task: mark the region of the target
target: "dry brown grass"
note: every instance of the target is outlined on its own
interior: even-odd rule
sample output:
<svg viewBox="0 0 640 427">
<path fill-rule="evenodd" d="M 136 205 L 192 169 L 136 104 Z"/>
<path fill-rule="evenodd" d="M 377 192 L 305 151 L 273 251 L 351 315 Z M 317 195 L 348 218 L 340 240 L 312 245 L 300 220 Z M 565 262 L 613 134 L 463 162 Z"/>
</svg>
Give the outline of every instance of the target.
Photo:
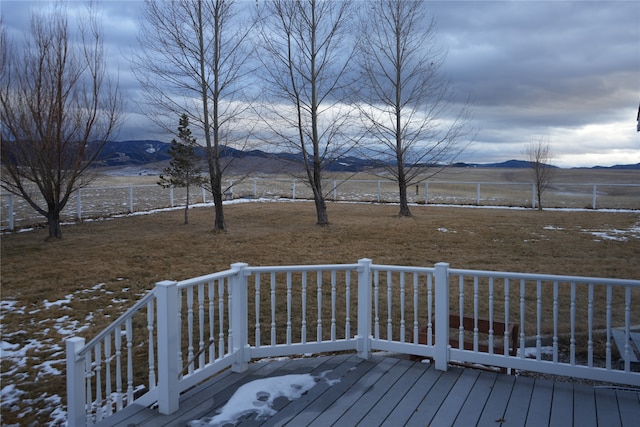
<svg viewBox="0 0 640 427">
<path fill-rule="evenodd" d="M 412 218 L 397 218 L 397 206 L 358 204 L 329 204 L 330 227 L 316 227 L 313 202 L 292 203 L 248 203 L 227 206 L 225 210 L 229 232 L 212 234 L 213 208 L 200 208 L 190 211 L 190 225 L 182 225 L 183 210 L 78 224 L 65 227 L 61 241 L 45 241 L 47 230 L 2 235 L 2 300 L 17 301 L 15 307 L 23 309 L 3 312 L 2 329 L 3 341 L 23 345 L 31 339 L 38 339 L 43 345 L 28 352 L 25 366 L 16 368 L 7 360 L 2 361 L 3 385 L 14 384 L 28 394 L 13 408 L 2 407 L 3 423 L 43 423 L 48 420 L 49 413 L 35 414 L 44 405 L 42 394 L 65 396 L 65 376 L 38 375 L 33 368 L 48 359 L 61 360 L 55 367 L 64 370 L 64 336 L 57 332 L 56 325 L 90 326 L 77 334 L 90 339 L 159 280 L 179 280 L 226 269 L 233 262 L 246 262 L 253 265 L 352 263 L 365 256 L 380 264 L 430 266 L 439 261 L 449 262 L 454 268 L 512 271 L 634 279 L 640 279 L 640 216 L 636 213 L 578 212 L 447 208 L 420 206 L 412 208 Z M 586 231 L 629 230 L 635 227 L 636 231 L 626 233 L 627 240 L 608 240 L 597 237 Z M 71 303 L 45 309 L 44 303 L 63 299 L 72 294 Z M 640 323 L 640 309 L 636 305 L 632 309 L 633 322 Z"/>
</svg>

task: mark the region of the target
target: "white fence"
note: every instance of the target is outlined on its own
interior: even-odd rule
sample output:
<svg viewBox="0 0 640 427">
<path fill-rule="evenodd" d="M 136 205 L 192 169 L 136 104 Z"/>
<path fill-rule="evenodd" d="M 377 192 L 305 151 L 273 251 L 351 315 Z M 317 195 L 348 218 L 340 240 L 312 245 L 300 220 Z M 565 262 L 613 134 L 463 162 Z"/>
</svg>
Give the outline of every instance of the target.
<svg viewBox="0 0 640 427">
<path fill-rule="evenodd" d="M 71 221 L 185 205 L 185 188 L 165 189 L 156 185 L 130 185 L 106 187 L 87 187 L 78 191 L 74 202 L 69 204 L 61 214 L 65 221 Z M 535 208 L 537 206 L 535 185 L 530 183 L 506 182 L 480 182 L 428 181 L 407 190 L 410 203 L 429 204 L 512 206 Z M 547 208 L 640 209 L 640 184 L 569 184 L 555 183 L 543 193 L 543 206 Z M 312 191 L 299 179 L 247 178 L 242 180 L 227 180 L 225 194 L 226 198 L 275 198 L 312 199 Z M 397 183 L 389 180 L 351 180 L 328 180 L 323 184 L 329 200 L 340 201 L 359 201 L 387 203 L 398 203 Z M 21 199 L 10 194 L 0 194 L 0 225 L 3 230 L 13 230 L 17 227 L 25 227 L 44 222 L 43 218 Z M 191 190 L 191 203 L 205 203 L 213 199 L 205 189 Z"/>
<path fill-rule="evenodd" d="M 286 355 L 351 350 L 366 359 L 375 349 L 432 358 L 436 369 L 446 370 L 450 363 L 467 363 L 577 377 L 640 386 L 640 372 L 632 371 L 630 344 L 614 351 L 613 332 L 623 332 L 628 344 L 635 325 L 640 323 L 640 281 L 452 269 L 444 262 L 431 267 L 377 265 L 364 258 L 355 264 L 256 267 L 234 263 L 229 270 L 179 282 L 163 281 L 99 335 L 85 344 L 85 339 L 76 337 L 67 340 L 67 397 L 69 426 L 94 424 L 135 401 L 144 406 L 157 402 L 160 413 L 167 414 L 177 411 L 180 393 L 226 368 L 243 371 L 252 359 Z M 497 330 L 499 323 L 520 322 L 517 356 L 508 336 L 494 349 L 504 331 Z M 478 325 L 485 316 L 490 326 L 483 336 Z M 465 329 L 462 318 L 470 318 L 474 326 Z M 461 321 L 448 323 L 453 312 Z M 613 354 L 618 350 L 623 364 Z M 489 343 L 486 352 L 479 345 Z M 466 350 L 464 342 L 473 344 Z"/>
</svg>

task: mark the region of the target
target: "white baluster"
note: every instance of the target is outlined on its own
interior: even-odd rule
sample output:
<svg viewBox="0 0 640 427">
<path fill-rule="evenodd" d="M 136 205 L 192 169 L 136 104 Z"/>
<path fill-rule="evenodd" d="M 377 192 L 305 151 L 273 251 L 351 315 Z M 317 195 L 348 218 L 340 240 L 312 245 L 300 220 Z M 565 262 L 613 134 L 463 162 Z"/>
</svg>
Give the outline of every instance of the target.
<svg viewBox="0 0 640 427">
<path fill-rule="evenodd" d="M 213 363 L 216 359 L 215 348 L 215 289 L 214 280 L 208 282 L 208 301 L 209 311 L 209 363 Z"/>
<path fill-rule="evenodd" d="M 292 276 L 291 271 L 287 271 L 286 277 L 287 283 L 286 282 L 287 290 L 287 312 L 286 335 L 286 344 L 291 346 L 292 340 L 292 325 L 291 321 L 292 299 Z"/>
<path fill-rule="evenodd" d="M 105 366 L 105 402 L 106 416 L 109 416 L 113 414 L 112 400 L 111 377 L 111 336 L 109 333 L 105 338 L 104 344 Z"/>
<path fill-rule="evenodd" d="M 127 406 L 131 404 L 134 398 L 133 390 L 133 340 L 132 335 L 133 331 L 131 318 L 126 319 L 126 336 L 127 358 L 127 400 L 126 402 Z"/>
<path fill-rule="evenodd" d="M 351 339 L 351 335 L 350 328 L 351 330 L 350 313 L 350 292 L 351 287 L 350 283 L 351 275 L 351 271 L 347 269 L 345 277 L 345 283 L 346 287 L 345 292 L 345 309 L 346 313 L 345 328 L 345 339 Z"/>
<path fill-rule="evenodd" d="M 149 378 L 149 390 L 154 389 L 156 386 L 155 358 L 154 353 L 154 320 L 155 322 L 154 313 L 154 301 L 150 301 L 147 305 L 147 317 L 148 343 L 148 348 Z"/>
<path fill-rule="evenodd" d="M 374 332 L 376 340 L 380 339 L 380 335 L 379 312 L 379 271 L 375 269 L 374 276 Z"/>
<path fill-rule="evenodd" d="M 390 270 L 387 273 L 387 340 L 392 342 L 392 274 Z"/>
<path fill-rule="evenodd" d="M 418 290 L 419 282 L 419 278 L 418 273 L 413 273 L 413 290 L 414 288 L 413 297 L 413 316 L 414 320 L 413 329 L 413 342 L 417 344 L 419 337 L 419 317 L 418 311 L 419 297 Z"/>
<path fill-rule="evenodd" d="M 554 324 L 553 341 L 553 362 L 558 364 L 559 356 L 559 343 L 558 339 L 559 317 L 559 300 L 558 293 L 559 291 L 558 286 L 559 286 L 557 281 L 554 281 L 553 286 L 553 320 Z"/>
<path fill-rule="evenodd" d="M 405 271 L 400 272 L 400 317 L 401 315 L 400 324 L 400 342 L 404 343 L 405 341 L 406 326 L 405 321 Z"/>
<path fill-rule="evenodd" d="M 224 331 L 224 306 L 225 284 L 225 279 L 218 279 L 218 324 L 219 328 L 218 335 L 218 350 L 219 358 L 223 358 L 225 354 Z"/>
<path fill-rule="evenodd" d="M 102 359 L 101 354 L 101 344 L 99 341 L 95 346 L 95 362 L 94 366 L 95 372 L 95 396 L 96 420 L 101 421 L 104 415 L 103 408 L 102 390 L 101 375 Z"/>
<path fill-rule="evenodd" d="M 205 318 L 204 313 L 204 284 L 200 283 L 198 286 L 198 313 L 199 335 L 199 343 L 198 347 L 199 359 L 199 367 L 200 369 L 204 368 L 205 364 L 205 355 L 204 348 L 205 350 L 204 333 L 204 322 Z"/>
<path fill-rule="evenodd" d="M 489 279 L 489 340 L 489 354 L 494 354 L 494 293 L 494 278 L 492 275 Z M 505 329 L 508 329 L 508 325 L 505 323 Z M 505 344 L 506 342 L 508 348 L 508 341 L 505 340 Z"/>
<path fill-rule="evenodd" d="M 187 296 L 187 317 L 188 325 L 187 334 L 188 344 L 187 353 L 188 373 L 192 374 L 194 370 L 194 363 L 193 358 L 194 354 L 193 339 L 194 330 L 193 329 L 194 317 L 193 302 L 194 304 L 193 295 L 193 287 L 186 288 Z"/>
<path fill-rule="evenodd" d="M 255 344 L 256 348 L 259 348 L 261 344 L 260 317 L 260 300 L 261 296 L 260 289 L 260 273 L 256 273 L 255 280 L 255 340 Z M 255 179 L 254 181 L 254 187 L 255 185 Z"/>
<path fill-rule="evenodd" d="M 336 341 L 336 280 L 337 280 L 336 276 L 336 272 L 334 269 L 331 273 L 331 309 L 332 313 L 331 322 L 331 341 Z"/>
<path fill-rule="evenodd" d="M 479 330 L 478 326 L 479 306 L 479 294 L 478 290 L 479 286 L 478 280 L 479 280 L 477 276 L 474 277 L 473 292 L 474 318 L 473 342 L 474 352 L 478 352 L 478 340 L 479 340 L 478 336 Z"/>
<path fill-rule="evenodd" d="M 302 344 L 306 344 L 307 340 L 307 322 L 306 318 L 307 306 L 307 273 L 306 271 L 302 273 L 302 308 L 301 331 L 301 340 Z"/>
<path fill-rule="evenodd" d="M 537 312 L 536 319 L 536 360 L 541 360 L 541 356 L 542 322 L 542 285 L 541 280 L 537 280 L 536 285 L 536 314 Z"/>
<path fill-rule="evenodd" d="M 317 283 L 316 281 L 317 287 L 317 341 L 319 344 L 322 340 L 323 335 L 322 334 L 322 272 L 318 270 L 317 275 Z"/>
<path fill-rule="evenodd" d="M 273 271 L 271 274 L 271 284 L 270 282 L 271 290 L 271 345 L 274 346 L 276 345 L 276 303 L 276 279 L 275 274 Z"/>
<path fill-rule="evenodd" d="M 570 363 L 572 366 L 575 365 L 575 356 L 576 344 L 575 329 L 576 307 L 576 286 L 575 282 L 571 282 L 571 301 L 570 306 L 571 310 L 570 317 L 571 332 L 570 349 Z"/>
</svg>

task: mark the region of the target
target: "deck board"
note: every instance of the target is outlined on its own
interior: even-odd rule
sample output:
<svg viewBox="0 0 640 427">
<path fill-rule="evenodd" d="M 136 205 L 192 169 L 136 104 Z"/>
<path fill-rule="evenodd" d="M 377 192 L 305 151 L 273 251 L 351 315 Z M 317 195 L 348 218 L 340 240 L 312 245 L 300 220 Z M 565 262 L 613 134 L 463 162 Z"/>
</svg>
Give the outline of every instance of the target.
<svg viewBox="0 0 640 427">
<path fill-rule="evenodd" d="M 99 426 L 187 426 L 188 422 L 214 416 L 242 384 L 261 378 L 309 372 L 319 379 L 315 386 L 295 401 L 279 398 L 274 401 L 275 416 L 255 420 L 255 414 L 247 415 L 237 424 L 243 427 L 270 426 L 394 426 L 457 425 L 502 426 L 520 425 L 537 426 L 559 425 L 566 426 L 634 426 L 640 418 L 640 391 L 599 387 L 481 371 L 463 367 L 451 367 L 445 372 L 436 370 L 434 366 L 387 353 L 377 353 L 366 361 L 352 354 L 299 358 L 288 358 L 251 363 L 248 370 L 242 373 L 226 371 L 181 395 L 179 411 L 170 415 L 159 415 L 156 410 L 133 405 L 102 422 Z M 340 381 L 331 384 L 323 379 Z"/>
<path fill-rule="evenodd" d="M 560 427 L 573 425 L 573 394 L 574 389 L 573 384 L 558 382 L 554 384 L 549 425 Z"/>
<path fill-rule="evenodd" d="M 494 426 L 503 422 L 508 403 L 512 393 L 515 380 L 515 376 L 509 375 L 495 374 L 495 381 L 491 387 L 490 394 L 484 406 L 477 423 L 478 426 Z M 482 395 L 476 398 L 481 399 Z"/>
</svg>

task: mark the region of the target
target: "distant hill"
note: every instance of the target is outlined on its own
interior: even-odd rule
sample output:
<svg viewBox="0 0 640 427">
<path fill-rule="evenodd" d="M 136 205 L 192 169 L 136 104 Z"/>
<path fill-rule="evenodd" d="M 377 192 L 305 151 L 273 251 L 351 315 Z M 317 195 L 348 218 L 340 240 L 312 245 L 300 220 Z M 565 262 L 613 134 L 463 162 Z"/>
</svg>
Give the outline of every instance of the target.
<svg viewBox="0 0 640 427">
<path fill-rule="evenodd" d="M 140 166 L 155 163 L 164 162 L 170 160 L 169 150 L 170 144 L 155 140 L 130 140 L 126 141 L 111 141 L 106 144 L 96 162 L 95 166 Z M 261 150 L 250 150 L 242 151 L 229 147 L 224 146 L 221 150 L 222 159 L 244 159 L 252 165 L 273 171 L 278 168 L 274 163 L 281 163 L 290 167 L 294 164 L 300 163 L 301 154 L 283 153 L 268 153 Z M 347 156 L 328 162 L 327 170 L 337 172 L 341 171 L 353 172 L 385 167 L 385 162 L 351 156 Z M 530 162 L 514 159 L 497 163 L 456 163 L 451 167 L 500 168 L 530 168 Z M 640 163 L 636 164 L 605 167 L 597 166 L 593 169 L 640 169 Z M 197 150 L 198 157 L 206 158 L 206 152 L 203 147 Z"/>
</svg>

